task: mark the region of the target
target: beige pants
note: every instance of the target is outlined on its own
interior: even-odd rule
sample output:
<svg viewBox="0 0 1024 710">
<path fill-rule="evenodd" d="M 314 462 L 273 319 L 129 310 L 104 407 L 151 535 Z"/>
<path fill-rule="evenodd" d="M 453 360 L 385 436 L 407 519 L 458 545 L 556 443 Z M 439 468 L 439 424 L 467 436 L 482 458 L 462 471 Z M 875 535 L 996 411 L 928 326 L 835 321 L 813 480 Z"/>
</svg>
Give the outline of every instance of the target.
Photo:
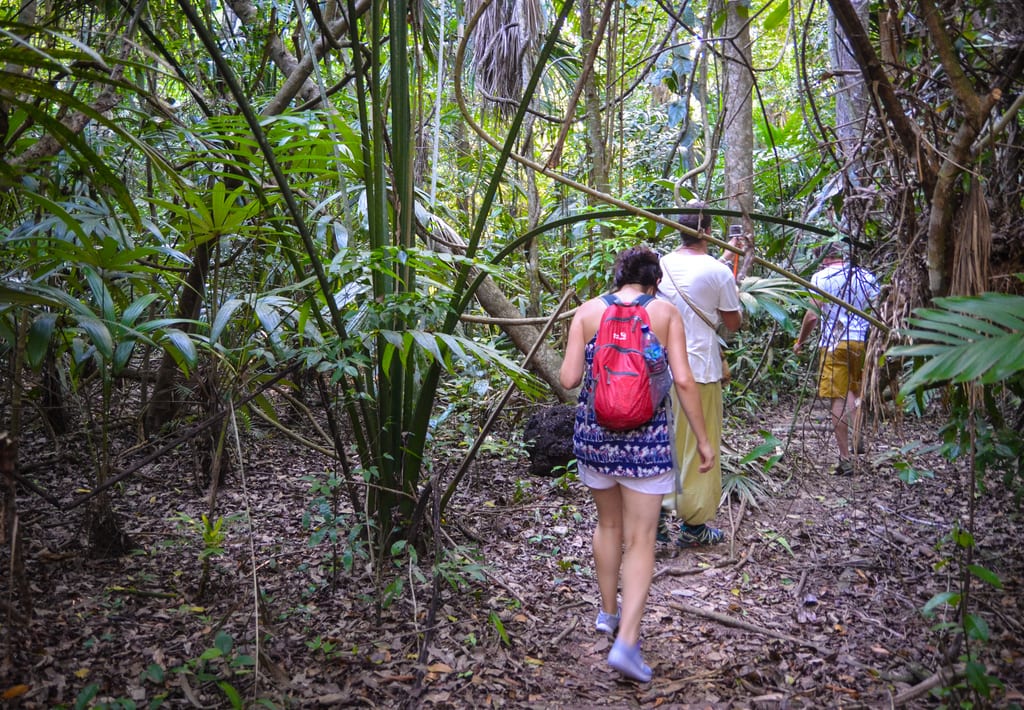
<svg viewBox="0 0 1024 710">
<path fill-rule="evenodd" d="M 713 519 L 716 514 L 722 494 L 720 450 L 723 416 L 722 390 L 720 383 L 698 384 L 701 406 L 705 421 L 705 427 L 712 449 L 716 454 L 716 460 L 712 468 L 704 474 L 699 471 L 700 461 L 696 441 L 674 391 L 672 393 L 675 418 L 675 437 L 678 472 L 675 494 L 665 495 L 662 507 L 670 512 L 674 511 L 677 518 L 690 525 L 699 525 Z"/>
</svg>

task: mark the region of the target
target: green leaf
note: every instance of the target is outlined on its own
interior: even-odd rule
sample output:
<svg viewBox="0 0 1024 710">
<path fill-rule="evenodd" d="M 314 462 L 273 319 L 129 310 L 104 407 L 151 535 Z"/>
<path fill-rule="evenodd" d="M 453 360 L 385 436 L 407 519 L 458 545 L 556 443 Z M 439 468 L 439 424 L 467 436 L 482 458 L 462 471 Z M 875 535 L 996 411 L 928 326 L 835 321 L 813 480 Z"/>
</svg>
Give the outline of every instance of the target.
<svg viewBox="0 0 1024 710">
<path fill-rule="evenodd" d="M 217 634 L 214 642 L 216 647 L 226 656 L 232 650 L 234 643 L 233 637 L 229 634 L 222 631 Z"/>
<path fill-rule="evenodd" d="M 753 449 L 741 459 L 740 464 L 748 464 L 764 456 L 770 456 L 775 454 L 782 442 L 770 434 L 766 434 L 764 442 Z"/>
<path fill-rule="evenodd" d="M 78 326 L 87 334 L 97 351 L 103 359 L 109 362 L 113 355 L 114 346 L 113 339 L 105 323 L 98 319 L 90 317 L 78 317 Z"/>
<path fill-rule="evenodd" d="M 147 680 L 157 684 L 162 684 L 165 679 L 165 673 L 163 667 L 156 663 L 150 663 L 142 675 L 142 680 Z"/>
<path fill-rule="evenodd" d="M 112 372 L 115 376 L 120 374 L 124 369 L 129 361 L 136 344 L 136 340 L 123 340 L 116 345 L 112 362 Z"/>
<path fill-rule="evenodd" d="M 219 648 L 214 647 L 206 649 L 200 656 L 199 660 L 205 661 L 214 659 L 219 658 L 224 654 Z"/>
<path fill-rule="evenodd" d="M 964 676 L 971 688 L 984 698 L 989 698 L 993 686 L 1001 687 L 1001 682 L 988 674 L 985 664 L 971 658 L 965 665 L 964 670 Z M 988 705 L 979 705 L 976 707 L 984 707 Z"/>
<path fill-rule="evenodd" d="M 269 420 L 275 423 L 279 423 L 279 418 L 273 405 L 265 395 L 261 394 L 254 398 L 250 404 L 250 406 L 254 405 L 260 409 Z"/>
<path fill-rule="evenodd" d="M 123 325 L 129 326 L 133 325 L 140 315 L 146 311 L 152 303 L 158 299 L 159 295 L 154 293 L 150 293 L 142 296 L 137 299 L 123 311 L 120 321 Z"/>
<path fill-rule="evenodd" d="M 55 328 L 57 315 L 53 313 L 42 313 L 34 319 L 29 329 L 26 346 L 26 355 L 29 366 L 34 370 L 38 371 L 41 367 L 49 347 Z"/>
<path fill-rule="evenodd" d="M 195 345 L 187 333 L 177 329 L 167 329 L 159 344 L 174 356 L 180 367 L 187 372 L 194 368 L 198 360 L 198 356 Z"/>
<path fill-rule="evenodd" d="M 231 707 L 237 710 L 244 708 L 244 703 L 240 694 L 233 686 L 225 681 L 218 681 L 217 685 L 226 696 L 231 704 Z"/>
<path fill-rule="evenodd" d="M 972 639 L 987 642 L 991 636 L 989 627 L 986 621 L 981 616 L 974 614 L 966 614 L 964 621 L 964 628 L 967 636 Z"/>
<path fill-rule="evenodd" d="M 910 345 L 892 347 L 886 356 L 927 358 L 900 389 L 901 399 L 921 387 L 950 382 L 955 383 L 977 381 L 983 384 L 993 384 L 1009 378 L 1024 370 L 1024 321 L 1015 313 L 1024 313 L 1024 297 L 1006 294 L 987 293 L 971 298 L 960 297 L 936 299 L 936 308 L 918 309 L 910 323 L 916 327 L 902 332 L 903 336 L 914 340 Z"/>
<path fill-rule="evenodd" d="M 769 14 L 764 18 L 763 27 L 765 31 L 771 30 L 776 28 L 783 22 L 788 19 L 790 7 L 788 0 L 782 0 L 782 2 L 777 3 Z"/>
<path fill-rule="evenodd" d="M 947 605 L 955 606 L 959 604 L 961 596 L 958 592 L 946 591 L 934 595 L 926 604 L 922 609 L 922 613 L 927 617 L 933 616 L 937 608 L 943 605 Z"/>
<path fill-rule="evenodd" d="M 972 575 L 996 589 L 1002 589 L 1003 586 L 1000 577 L 990 570 L 980 565 L 970 564 L 968 568 Z"/>
<path fill-rule="evenodd" d="M 216 314 L 214 321 L 211 325 L 209 338 L 211 343 L 217 343 L 228 323 L 237 309 L 242 306 L 246 305 L 246 301 L 238 298 L 230 299 L 220 306 Z"/>
<path fill-rule="evenodd" d="M 501 619 L 495 611 L 489 611 L 489 621 L 498 633 L 502 643 L 506 646 L 510 646 L 510 640 L 506 629 Z"/>
<path fill-rule="evenodd" d="M 100 314 L 105 321 L 115 321 L 114 302 L 111 293 L 103 279 L 93 268 L 84 267 L 83 270 L 95 301 L 99 308 Z"/>
<path fill-rule="evenodd" d="M 257 300 L 254 310 L 260 323 L 262 328 L 270 335 L 277 333 L 282 322 L 282 317 L 280 312 L 276 308 L 277 304 L 275 299 L 267 298 L 262 298 Z"/>
</svg>

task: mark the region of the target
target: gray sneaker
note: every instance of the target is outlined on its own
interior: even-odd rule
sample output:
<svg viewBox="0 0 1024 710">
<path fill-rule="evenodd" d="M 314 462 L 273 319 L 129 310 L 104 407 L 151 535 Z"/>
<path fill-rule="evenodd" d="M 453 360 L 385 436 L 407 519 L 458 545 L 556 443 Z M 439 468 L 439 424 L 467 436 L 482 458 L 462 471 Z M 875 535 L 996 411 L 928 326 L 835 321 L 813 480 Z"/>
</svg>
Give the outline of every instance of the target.
<svg viewBox="0 0 1024 710">
<path fill-rule="evenodd" d="M 619 625 L 620 618 L 619 614 L 609 614 L 601 610 L 598 615 L 595 624 L 595 629 L 600 632 L 611 635 L 615 633 Z"/>
<path fill-rule="evenodd" d="M 626 645 L 621 639 L 617 639 L 610 650 L 608 657 L 608 662 L 610 666 L 630 679 L 645 683 L 651 681 L 653 674 L 651 669 L 643 660 L 639 643 L 631 647 Z"/>
</svg>

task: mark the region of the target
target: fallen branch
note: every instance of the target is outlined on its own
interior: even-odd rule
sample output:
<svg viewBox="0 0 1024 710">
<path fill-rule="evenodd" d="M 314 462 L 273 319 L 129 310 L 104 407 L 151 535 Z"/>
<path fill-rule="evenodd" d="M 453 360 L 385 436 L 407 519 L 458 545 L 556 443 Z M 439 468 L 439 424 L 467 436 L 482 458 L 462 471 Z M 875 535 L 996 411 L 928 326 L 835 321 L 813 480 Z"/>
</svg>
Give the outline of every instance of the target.
<svg viewBox="0 0 1024 710">
<path fill-rule="evenodd" d="M 719 569 L 734 566 L 738 569 L 748 560 L 753 548 L 751 547 L 746 556 L 739 558 L 732 557 L 723 559 L 709 565 L 705 566 L 686 568 L 669 566 L 656 570 L 652 577 L 652 582 L 663 576 L 686 576 L 700 574 L 711 569 Z"/>
<path fill-rule="evenodd" d="M 163 592 L 157 591 L 140 589 L 133 587 L 127 587 L 115 585 L 107 587 L 107 591 L 111 592 L 150 598 L 169 599 L 179 599 L 182 595 L 178 593 Z"/>
<path fill-rule="evenodd" d="M 903 706 L 930 692 L 933 688 L 948 686 L 963 676 L 964 670 L 960 665 L 941 668 L 928 678 L 914 686 L 901 692 L 893 698 L 892 703 L 894 707 Z"/>
<path fill-rule="evenodd" d="M 552 640 L 551 645 L 553 647 L 559 647 L 561 643 L 577 626 L 579 617 L 574 615 L 570 620 L 569 624 Z"/>
<path fill-rule="evenodd" d="M 773 638 L 789 642 L 801 646 L 811 648 L 825 656 L 830 653 L 829 649 L 820 646 L 812 642 L 769 629 L 716 612 L 706 610 L 680 602 L 669 602 L 668 606 L 673 609 L 715 621 L 723 625 L 748 631 Z"/>
</svg>

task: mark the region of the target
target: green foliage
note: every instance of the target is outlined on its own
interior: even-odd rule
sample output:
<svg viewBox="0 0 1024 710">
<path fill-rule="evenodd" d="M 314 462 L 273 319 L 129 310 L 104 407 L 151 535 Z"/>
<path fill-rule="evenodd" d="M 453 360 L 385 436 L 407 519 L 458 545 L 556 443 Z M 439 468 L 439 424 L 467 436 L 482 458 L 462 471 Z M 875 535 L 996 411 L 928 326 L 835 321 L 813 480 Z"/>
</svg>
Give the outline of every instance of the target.
<svg viewBox="0 0 1024 710">
<path fill-rule="evenodd" d="M 506 629 L 499 615 L 495 611 L 491 610 L 488 616 L 488 621 L 495 630 L 503 646 L 508 647 L 512 645 Z"/>
<path fill-rule="evenodd" d="M 1018 314 L 1024 313 L 1024 297 L 1005 294 L 987 293 L 979 296 L 936 299 L 936 308 L 919 309 L 901 334 L 913 342 L 891 348 L 886 357 L 911 357 L 916 364 L 914 372 L 901 388 L 900 397 L 922 399 L 922 389 L 946 383 L 977 383 L 983 386 L 979 408 L 972 407 L 962 387 L 952 389 L 955 414 L 942 430 L 942 454 L 953 461 L 969 453 L 974 460 L 976 473 L 983 485 L 981 473 L 987 470 L 1002 470 L 1006 486 L 1016 487 L 1018 500 L 1024 487 L 1024 438 L 1015 422 L 1003 412 L 1017 410 L 1024 396 L 1024 322 Z"/>
<path fill-rule="evenodd" d="M 609 275 L 617 254 L 626 248 L 638 245 L 637 239 L 625 230 L 620 230 L 612 237 L 607 239 L 578 241 L 574 247 L 572 253 L 568 255 L 568 260 L 574 265 L 571 283 L 581 298 L 589 298 L 612 289 Z"/>
<path fill-rule="evenodd" d="M 970 611 L 968 607 L 968 591 L 972 579 L 998 589 L 1003 589 L 1003 582 L 996 573 L 986 567 L 970 562 L 976 541 L 972 533 L 956 524 L 943 541 L 953 548 L 949 560 L 961 566 L 960 591 L 946 590 L 933 595 L 921 610 L 925 618 L 934 619 L 942 614 L 942 619 L 932 627 L 938 633 L 951 636 L 960 635 L 964 639 L 963 650 L 959 658 L 964 667 L 963 677 L 936 690 L 934 694 L 961 707 L 986 706 L 991 700 L 994 691 L 1004 688 L 1004 684 L 998 677 L 991 675 L 979 652 L 991 639 L 992 635 L 988 623 L 983 616 Z M 946 612 L 951 612 L 956 622 L 946 621 Z"/>
<path fill-rule="evenodd" d="M 233 636 L 221 630 L 216 635 L 211 646 L 202 651 L 197 658 L 190 659 L 182 665 L 167 669 L 156 663 L 151 663 L 140 675 L 140 683 L 148 690 L 156 690 L 144 707 L 155 709 L 171 702 L 172 689 L 181 684 L 171 676 L 187 676 L 187 682 L 193 693 L 208 691 L 220 699 L 219 707 L 229 707 L 240 710 L 247 705 L 236 685 L 250 678 L 256 666 L 255 658 L 250 654 L 237 650 Z M 80 690 L 72 706 L 58 705 L 57 708 L 72 708 L 76 710 L 135 710 L 138 706 L 135 700 L 128 698 L 100 698 L 100 684 L 92 683 Z M 269 707 L 275 706 L 262 698 L 255 703 Z"/>
<path fill-rule="evenodd" d="M 779 547 L 792 557 L 795 557 L 788 539 L 779 531 L 765 529 L 758 532 L 764 540 L 766 544 Z"/>
<path fill-rule="evenodd" d="M 745 321 L 744 327 L 731 337 L 726 349 L 733 381 L 723 392 L 727 411 L 741 411 L 753 415 L 759 410 L 764 399 L 778 399 L 779 392 L 796 391 L 802 374 L 799 361 L 790 356 L 789 347 L 796 329 L 794 314 L 804 312 L 806 294 L 800 286 L 784 278 L 749 276 L 740 285 L 740 299 Z"/>
<path fill-rule="evenodd" d="M 921 388 L 953 383 L 949 391 L 950 418 L 941 431 L 940 453 L 951 462 L 969 462 L 967 495 L 972 499 L 985 489 L 985 473 L 990 470 L 1004 470 L 1006 486 L 1016 486 L 1019 501 L 1022 475 L 1021 456 L 1024 444 L 1019 428 L 1007 422 L 1003 410 L 1019 410 L 1024 392 L 1024 322 L 1018 314 L 1024 312 L 1024 297 L 987 293 L 980 296 L 936 299 L 935 308 L 919 309 L 901 334 L 913 343 L 892 348 L 887 356 L 915 358 L 915 371 L 900 390 L 902 398 L 915 393 L 919 400 Z M 959 657 L 965 668 L 963 679 L 940 688 L 936 694 L 963 707 L 986 705 L 1003 682 L 989 673 L 980 652 L 992 637 L 987 622 L 970 607 L 972 580 L 1000 589 L 1003 583 L 996 573 L 974 562 L 975 537 L 971 529 L 956 525 L 946 541 L 952 543 L 947 561 L 956 565 L 958 588 L 935 593 L 921 611 L 930 618 L 948 607 L 955 614 L 955 621 L 945 621 L 934 628 L 940 633 L 961 636 L 964 651 Z"/>
<path fill-rule="evenodd" d="M 449 548 L 443 548 L 440 559 L 434 561 L 433 572 L 448 584 L 453 590 L 463 590 L 475 582 L 481 583 L 487 581 L 481 553 L 475 549 L 460 545 Z"/>
<path fill-rule="evenodd" d="M 240 652 L 235 648 L 235 639 L 229 634 L 220 630 L 214 639 L 213 645 L 203 651 L 198 658 L 191 659 L 181 666 L 171 669 L 170 673 L 188 676 L 189 682 L 199 686 L 208 686 L 217 688 L 223 695 L 230 707 L 238 709 L 246 707 L 240 692 L 235 686 L 238 680 L 251 675 L 256 665 L 256 659 L 248 653 Z"/>
<path fill-rule="evenodd" d="M 722 500 L 733 499 L 740 501 L 751 507 L 756 507 L 770 496 L 769 484 L 771 471 L 782 457 L 782 443 L 768 431 L 760 431 L 763 442 L 745 454 L 741 456 L 728 447 L 721 448 L 722 485 Z"/>
<path fill-rule="evenodd" d="M 1024 369 L 1024 320 L 1020 316 L 1024 311 L 1024 297 L 1008 294 L 987 293 L 974 297 L 952 297 L 935 299 L 935 308 L 918 309 L 908 321 L 909 327 L 900 333 L 913 344 L 893 347 L 888 356 L 917 358 L 922 363 L 900 389 L 903 397 L 921 387 L 946 382 L 961 383 L 971 381 L 992 384 L 1018 376 Z"/>
<path fill-rule="evenodd" d="M 357 560 L 367 560 L 368 554 L 365 531 L 367 522 L 361 521 L 359 514 L 346 515 L 339 510 L 343 481 L 336 475 L 329 471 L 320 476 L 306 476 L 302 478 L 309 483 L 311 498 L 307 509 L 303 512 L 301 525 L 310 535 L 308 542 L 309 548 L 327 547 L 320 560 L 326 564 L 332 580 L 341 572 L 350 572 Z"/>
</svg>

